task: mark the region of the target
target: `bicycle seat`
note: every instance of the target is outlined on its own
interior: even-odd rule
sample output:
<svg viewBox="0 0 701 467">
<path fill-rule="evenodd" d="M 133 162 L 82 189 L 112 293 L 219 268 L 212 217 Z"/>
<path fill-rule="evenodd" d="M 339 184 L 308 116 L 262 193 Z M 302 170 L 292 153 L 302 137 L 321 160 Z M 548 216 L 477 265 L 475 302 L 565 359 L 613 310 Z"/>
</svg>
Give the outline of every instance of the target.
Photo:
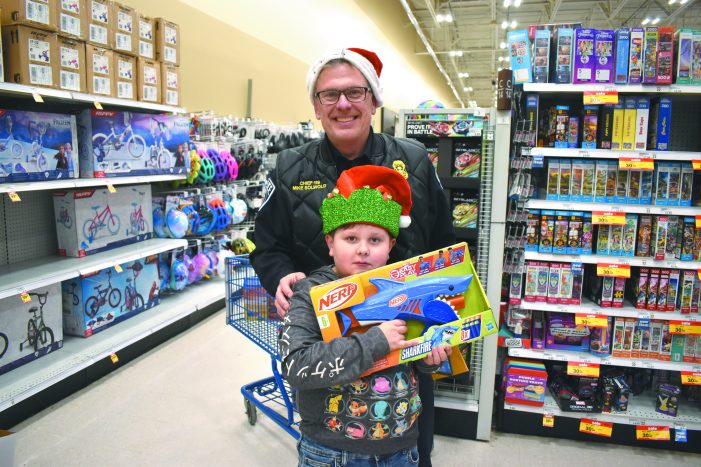
<svg viewBox="0 0 701 467">
<path fill-rule="evenodd" d="M 38 307 L 34 306 L 30 308 L 29 308 L 28 312 L 34 314 L 38 311 Z"/>
</svg>

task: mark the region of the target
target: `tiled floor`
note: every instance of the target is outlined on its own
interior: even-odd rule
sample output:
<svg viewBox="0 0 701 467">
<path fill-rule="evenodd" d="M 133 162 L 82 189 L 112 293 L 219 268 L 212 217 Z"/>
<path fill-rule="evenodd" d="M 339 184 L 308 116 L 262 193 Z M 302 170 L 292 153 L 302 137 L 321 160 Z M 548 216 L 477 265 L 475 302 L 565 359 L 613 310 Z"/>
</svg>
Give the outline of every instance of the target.
<svg viewBox="0 0 701 467">
<path fill-rule="evenodd" d="M 18 466 L 265 466 L 297 465 L 294 439 L 263 415 L 255 426 L 250 426 L 244 412 L 240 386 L 270 375 L 270 360 L 265 353 L 225 323 L 223 311 L 215 314 L 194 328 L 12 429 L 18 432 L 16 462 Z M 701 456 L 648 449 L 643 449 L 497 433 L 493 433 L 490 443 L 437 436 L 433 458 L 434 466 L 499 466 L 503 465 L 578 466 L 701 466 Z"/>
</svg>

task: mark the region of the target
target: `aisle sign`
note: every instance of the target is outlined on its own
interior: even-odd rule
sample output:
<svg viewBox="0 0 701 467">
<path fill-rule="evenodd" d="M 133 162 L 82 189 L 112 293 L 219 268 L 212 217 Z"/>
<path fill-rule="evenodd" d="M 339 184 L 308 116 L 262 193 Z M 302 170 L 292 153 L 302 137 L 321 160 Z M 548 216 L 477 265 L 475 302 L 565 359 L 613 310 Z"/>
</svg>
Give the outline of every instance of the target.
<svg viewBox="0 0 701 467">
<path fill-rule="evenodd" d="M 631 274 L 630 265 L 615 264 L 605 263 L 597 263 L 597 276 L 604 277 L 615 277 L 630 278 Z"/>
<path fill-rule="evenodd" d="M 584 418 L 580 420 L 579 431 L 581 432 L 610 438 L 612 436 L 613 424 L 590 419 Z"/>
<path fill-rule="evenodd" d="M 701 160 L 691 160 L 692 164 L 693 170 L 701 170 Z"/>
<path fill-rule="evenodd" d="M 581 376 L 598 378 L 600 374 L 600 365 L 596 363 L 577 362 L 573 361 L 568 361 L 567 368 L 567 375 L 574 376 Z"/>
<path fill-rule="evenodd" d="M 681 371 L 681 381 L 683 385 L 701 385 L 701 372 L 697 371 Z"/>
<path fill-rule="evenodd" d="M 586 105 L 614 104 L 618 104 L 619 100 L 618 95 L 618 91 L 614 90 L 607 90 L 605 91 L 584 91 L 583 96 L 583 104 Z"/>
<path fill-rule="evenodd" d="M 625 225 L 626 221 L 625 212 L 599 211 L 592 211 L 592 224 L 613 225 Z"/>
<path fill-rule="evenodd" d="M 543 427 L 553 428 L 554 426 L 554 415 L 546 413 L 544 413 L 543 416 Z"/>
<path fill-rule="evenodd" d="M 608 317 L 605 315 L 590 314 L 580 313 L 576 313 L 575 318 L 575 324 L 579 326 L 579 325 L 591 327 L 608 327 Z"/>
<path fill-rule="evenodd" d="M 660 441 L 670 441 L 670 435 L 669 426 L 639 425 L 636 428 L 636 439 L 640 441 L 641 440 Z"/>
<path fill-rule="evenodd" d="M 633 170 L 654 171 L 654 160 L 650 158 L 642 158 L 620 157 L 619 160 L 619 170 Z"/>
<path fill-rule="evenodd" d="M 672 334 L 680 334 L 701 335 L 701 323 L 688 321 L 669 321 L 669 332 Z"/>
<path fill-rule="evenodd" d="M 8 196 L 9 196 L 12 202 L 20 202 L 21 200 L 19 195 L 15 192 L 8 192 Z"/>
</svg>

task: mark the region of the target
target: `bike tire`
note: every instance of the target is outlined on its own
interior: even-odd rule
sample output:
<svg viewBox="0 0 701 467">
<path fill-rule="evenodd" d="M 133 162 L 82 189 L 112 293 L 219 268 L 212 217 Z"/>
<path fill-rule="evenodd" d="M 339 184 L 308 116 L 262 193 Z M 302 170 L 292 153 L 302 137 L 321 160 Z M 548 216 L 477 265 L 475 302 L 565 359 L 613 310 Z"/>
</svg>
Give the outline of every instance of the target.
<svg viewBox="0 0 701 467">
<path fill-rule="evenodd" d="M 146 148 L 146 144 L 144 138 L 139 135 L 133 135 L 128 139 L 127 146 L 128 150 L 130 154 L 133 158 L 141 158 L 144 153 Z"/>
<path fill-rule="evenodd" d="M 3 333 L 0 333 L 0 358 L 2 358 L 6 352 L 8 347 L 8 340 L 7 336 Z"/>
<path fill-rule="evenodd" d="M 171 166 L 171 156 L 168 150 L 164 149 L 158 156 L 157 163 L 159 168 L 170 168 Z"/>
<path fill-rule="evenodd" d="M 35 348 L 35 352 L 41 348 L 49 347 L 47 353 L 51 351 L 50 347 L 54 342 L 54 334 L 52 330 L 45 326 L 38 332 Z"/>
<path fill-rule="evenodd" d="M 48 164 L 46 156 L 42 152 L 37 158 L 36 164 L 40 171 L 46 171 L 48 168 Z"/>
<path fill-rule="evenodd" d="M 85 306 L 85 314 L 90 318 L 94 318 L 99 310 L 99 302 L 96 296 L 92 296 L 87 299 Z"/>
<path fill-rule="evenodd" d="M 110 146 L 107 144 L 105 144 L 108 138 L 105 134 L 98 133 L 93 136 L 92 143 L 93 151 L 94 155 L 98 157 L 103 159 L 107 157 L 110 151 Z"/>
<path fill-rule="evenodd" d="M 29 319 L 27 326 L 27 338 L 28 344 L 36 349 L 37 341 L 37 328 L 35 323 L 33 319 Z"/>
<path fill-rule="evenodd" d="M 119 230 L 120 226 L 120 220 L 118 216 L 113 214 L 111 216 L 106 219 L 105 218 L 105 222 L 109 231 L 112 235 L 116 235 Z"/>
<path fill-rule="evenodd" d="M 88 240 L 89 244 L 93 242 L 97 234 L 98 226 L 94 221 L 95 220 L 90 219 L 85 222 L 83 229 L 84 238 Z"/>
<path fill-rule="evenodd" d="M 17 159 L 21 157 L 23 153 L 23 149 L 21 144 L 15 141 L 14 140 L 11 144 L 10 148 L 10 152 L 13 157 Z"/>
<path fill-rule="evenodd" d="M 144 299 L 142 295 L 140 294 L 136 294 L 133 301 L 132 305 L 132 310 L 142 310 L 144 307 Z"/>
<path fill-rule="evenodd" d="M 69 229 L 72 227 L 73 223 L 73 221 L 71 217 L 68 217 L 66 221 L 63 223 L 66 228 Z"/>
<path fill-rule="evenodd" d="M 78 305 L 80 300 L 79 299 L 78 294 L 77 296 L 74 292 L 72 301 L 74 306 Z"/>
<path fill-rule="evenodd" d="M 108 301 L 110 306 L 115 309 L 120 305 L 122 296 L 121 291 L 118 289 L 112 289 L 109 294 L 108 297 Z"/>
</svg>

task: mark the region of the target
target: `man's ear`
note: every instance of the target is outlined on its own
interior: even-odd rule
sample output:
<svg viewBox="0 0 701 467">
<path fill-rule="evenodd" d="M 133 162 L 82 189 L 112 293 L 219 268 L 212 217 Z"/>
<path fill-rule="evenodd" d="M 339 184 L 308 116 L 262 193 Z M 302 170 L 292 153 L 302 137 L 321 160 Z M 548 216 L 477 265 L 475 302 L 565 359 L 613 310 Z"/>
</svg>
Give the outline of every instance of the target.
<svg viewBox="0 0 701 467">
<path fill-rule="evenodd" d="M 329 252 L 329 256 L 333 257 L 334 256 L 333 251 L 333 244 L 334 244 L 332 235 L 327 234 L 326 236 L 325 234 L 325 239 Z"/>
</svg>

